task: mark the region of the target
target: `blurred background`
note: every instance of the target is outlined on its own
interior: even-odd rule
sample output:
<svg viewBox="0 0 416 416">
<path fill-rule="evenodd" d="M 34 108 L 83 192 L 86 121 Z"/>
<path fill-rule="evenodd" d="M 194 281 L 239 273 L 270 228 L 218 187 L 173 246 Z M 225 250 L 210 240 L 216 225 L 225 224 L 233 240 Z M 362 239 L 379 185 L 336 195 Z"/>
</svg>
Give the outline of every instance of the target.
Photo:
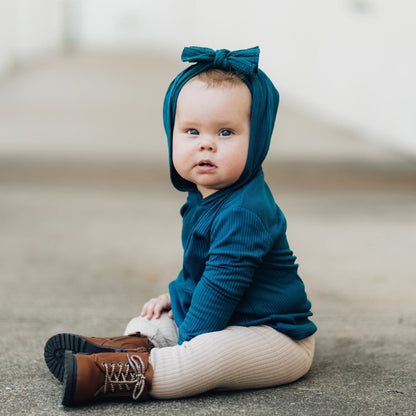
<svg viewBox="0 0 416 416">
<path fill-rule="evenodd" d="M 177 212 L 185 196 L 172 189 L 168 175 L 166 145 L 162 122 L 162 101 L 169 82 L 186 66 L 179 58 L 184 45 L 197 45 L 234 50 L 259 45 L 261 49 L 260 65 L 276 84 L 281 94 L 281 104 L 270 152 L 265 166 L 266 177 L 283 208 L 295 217 L 293 228 L 296 250 L 306 260 L 307 275 L 319 276 L 325 250 L 336 251 L 333 262 L 368 278 L 361 263 L 349 261 L 358 247 L 353 235 L 332 245 L 334 230 L 349 229 L 356 214 L 367 227 L 375 226 L 378 212 L 384 225 L 400 217 L 415 221 L 416 110 L 412 100 L 416 95 L 415 27 L 411 21 L 416 7 L 411 1 L 366 0 L 314 1 L 225 1 L 57 0 L 0 0 L 0 188 L 3 264 L 12 283 L 19 269 L 26 280 L 25 268 L 37 263 L 38 267 L 65 267 L 78 260 L 85 273 L 85 261 L 102 272 L 108 265 L 116 275 L 127 269 L 127 275 L 148 276 L 153 283 L 159 275 L 163 287 L 180 265 L 180 221 Z M 366 246 L 374 257 L 398 251 L 396 245 L 375 247 L 372 234 L 361 227 L 360 233 L 371 239 Z M 314 233 L 308 231 L 314 215 L 321 228 L 328 227 L 324 245 L 313 246 Z M 401 248 L 405 270 L 413 241 Z M 163 240 L 151 238 L 157 228 L 167 234 Z M 44 277 L 53 280 L 57 271 Z M 139 261 L 141 250 L 147 262 Z"/>
<path fill-rule="evenodd" d="M 185 197 L 169 184 L 166 143 L 162 122 L 162 101 L 169 82 L 186 66 L 179 58 L 185 44 L 233 49 L 261 46 L 260 67 L 267 72 L 281 93 L 281 103 L 271 147 L 265 166 L 267 180 L 287 215 L 294 218 L 291 230 L 295 252 L 302 258 L 306 276 L 311 276 L 311 290 L 327 292 L 332 284 L 335 291 L 345 294 L 350 284 L 369 301 L 366 289 L 359 285 L 360 278 L 371 283 L 369 271 L 377 262 L 380 270 L 370 273 L 374 279 L 384 276 L 386 293 L 396 286 L 393 269 L 398 262 L 407 273 L 416 236 L 408 231 L 416 220 L 416 120 L 413 99 L 416 95 L 415 27 L 411 20 L 416 7 L 411 1 L 391 2 L 387 0 L 249 1 L 111 0 L 0 0 L 0 249 L 2 276 L 13 288 L 21 280 L 37 287 L 39 282 L 28 277 L 33 273 L 62 287 L 74 279 L 93 285 L 97 277 L 132 276 L 148 283 L 152 293 L 165 288 L 180 266 L 180 219 L 177 213 Z M 330 284 L 322 273 L 322 258 L 327 258 L 342 275 Z M 401 261 L 382 266 L 378 257 L 392 258 L 400 254 Z M 364 263 L 352 260 L 364 252 L 374 260 Z M 389 240 L 373 236 L 387 232 L 399 234 Z M 344 281 L 347 269 L 356 278 Z M 315 244 L 315 233 L 320 234 L 320 244 Z M 406 236 L 408 244 L 395 244 Z M 401 229 L 397 218 L 404 220 Z"/>
<path fill-rule="evenodd" d="M 305 282 L 319 329 L 316 361 L 300 400 L 288 386 L 285 395 L 263 392 L 263 414 L 275 413 L 276 397 L 289 414 L 332 414 L 331 409 L 343 408 L 339 414 L 362 414 L 362 408 L 379 409 L 367 414 L 389 414 L 412 407 L 414 391 L 414 351 L 416 322 L 414 256 L 416 244 L 416 96 L 415 3 L 409 0 L 256 0 L 199 1 L 171 0 L 0 0 L 0 331 L 0 352 L 9 366 L 0 375 L 0 400 L 7 414 L 22 414 L 22 384 L 27 407 L 34 414 L 59 414 L 60 388 L 51 391 L 51 380 L 42 358 L 44 342 L 54 333 L 65 331 L 99 336 L 118 335 L 131 317 L 137 315 L 144 301 L 165 291 L 181 267 L 180 208 L 186 195 L 174 190 L 169 181 L 166 144 L 162 121 L 162 100 L 170 82 L 186 65 L 179 61 L 183 47 L 193 45 L 235 50 L 260 45 L 260 66 L 280 90 L 281 100 L 273 140 L 265 166 L 266 179 L 288 219 L 288 238 L 300 264 L 300 274 Z M 98 410 L 99 414 L 114 414 L 112 407 Z M 157 404 L 166 415 L 170 405 Z M 390 413 L 379 410 L 380 406 L 389 406 Z M 231 414 L 227 408 L 219 414 Z"/>
<path fill-rule="evenodd" d="M 410 0 L 395 2 L 385 0 L 295 1 L 204 1 L 168 0 L 151 2 L 135 0 L 0 0 L 0 75 L 2 79 L 1 98 L 2 102 L 0 154 L 27 152 L 27 145 L 19 130 L 16 112 L 32 111 L 34 151 L 46 154 L 59 150 L 80 155 L 101 142 L 97 153 L 123 151 L 114 139 L 99 139 L 100 132 L 80 138 L 73 124 L 69 131 L 64 119 L 84 106 L 95 120 L 110 123 L 103 107 L 117 107 L 121 101 L 126 108 L 133 107 L 139 119 L 120 120 L 114 115 L 111 133 L 120 134 L 113 124 L 130 122 L 145 128 L 147 117 L 138 103 L 144 96 L 140 83 L 147 86 L 152 98 L 159 99 L 176 70 L 184 68 L 178 63 L 183 46 L 197 45 L 221 48 L 236 49 L 259 45 L 261 49 L 260 65 L 272 78 L 281 92 L 283 105 L 290 106 L 316 119 L 345 130 L 362 139 L 414 156 L 416 152 L 416 119 L 412 99 L 416 94 L 416 58 L 414 41 L 416 33 L 412 18 L 416 7 Z M 65 133 L 59 137 L 43 131 L 42 120 L 35 124 L 34 110 L 40 112 L 48 100 L 53 101 L 54 112 L 49 117 L 54 126 L 62 121 Z M 124 150 L 137 152 L 144 142 L 144 133 L 125 138 Z M 144 80 L 138 69 L 148 66 L 154 78 Z M 19 94 L 10 85 L 16 77 L 22 80 Z M 164 60 L 174 63 L 165 76 L 160 75 L 167 65 Z M 149 55 L 163 59 L 161 63 L 152 63 Z M 85 101 L 96 99 L 99 105 Z"/>
</svg>

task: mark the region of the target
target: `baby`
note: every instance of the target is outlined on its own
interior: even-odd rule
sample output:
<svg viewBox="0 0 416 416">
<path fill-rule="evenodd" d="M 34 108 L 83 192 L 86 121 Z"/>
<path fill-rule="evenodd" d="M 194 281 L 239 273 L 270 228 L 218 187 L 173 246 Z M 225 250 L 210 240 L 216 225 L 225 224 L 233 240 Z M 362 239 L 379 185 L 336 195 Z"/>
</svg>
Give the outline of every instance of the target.
<svg viewBox="0 0 416 416">
<path fill-rule="evenodd" d="M 280 96 L 270 80 L 258 67 L 259 48 L 253 48 L 234 52 L 193 47 L 184 49 L 182 60 L 196 63 L 179 74 L 170 85 L 164 101 L 164 121 L 169 147 L 171 181 L 178 190 L 188 192 L 188 198 L 181 210 L 182 218 L 183 269 L 169 287 L 169 292 L 146 302 L 140 316 L 128 322 L 124 337 L 98 338 L 69 334 L 59 334 L 49 339 L 45 347 L 45 360 L 52 373 L 64 383 L 63 404 L 70 406 L 104 398 L 161 399 L 186 397 L 214 389 L 240 389 L 270 387 L 293 382 L 307 373 L 312 363 L 316 326 L 308 319 L 312 314 L 303 283 L 297 272 L 298 267 L 286 238 L 286 221 L 264 179 L 262 164 L 269 147 Z"/>
</svg>

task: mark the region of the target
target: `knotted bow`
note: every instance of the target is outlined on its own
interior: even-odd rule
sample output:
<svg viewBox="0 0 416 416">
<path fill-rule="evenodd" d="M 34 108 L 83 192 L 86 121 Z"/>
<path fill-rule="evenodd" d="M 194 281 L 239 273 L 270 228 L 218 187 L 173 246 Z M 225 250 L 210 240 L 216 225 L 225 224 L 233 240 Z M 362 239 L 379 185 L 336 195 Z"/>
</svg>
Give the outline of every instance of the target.
<svg viewBox="0 0 416 416">
<path fill-rule="evenodd" d="M 195 47 L 185 47 L 182 53 L 181 59 L 185 62 L 208 63 L 212 63 L 212 67 L 228 71 L 234 71 L 246 75 L 251 75 L 257 73 L 258 69 L 259 53 L 260 51 L 258 46 L 247 49 L 234 51 L 230 51 L 226 49 L 222 49 L 215 51 L 209 48 L 193 46 Z"/>
</svg>

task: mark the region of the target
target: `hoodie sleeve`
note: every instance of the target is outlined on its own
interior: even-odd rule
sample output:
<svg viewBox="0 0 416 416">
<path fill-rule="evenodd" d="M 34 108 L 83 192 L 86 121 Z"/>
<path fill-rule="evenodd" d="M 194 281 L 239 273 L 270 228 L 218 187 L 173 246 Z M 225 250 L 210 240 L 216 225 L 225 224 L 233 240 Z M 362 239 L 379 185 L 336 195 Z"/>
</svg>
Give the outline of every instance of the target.
<svg viewBox="0 0 416 416">
<path fill-rule="evenodd" d="M 221 330 L 227 326 L 237 305 L 252 282 L 255 271 L 265 254 L 271 249 L 272 239 L 269 233 L 258 216 L 249 210 L 242 208 L 225 210 L 216 217 L 212 226 L 210 238 L 211 245 L 203 274 L 193 293 L 190 307 L 183 322 L 179 328 L 179 344 L 188 341 L 199 334 Z"/>
</svg>

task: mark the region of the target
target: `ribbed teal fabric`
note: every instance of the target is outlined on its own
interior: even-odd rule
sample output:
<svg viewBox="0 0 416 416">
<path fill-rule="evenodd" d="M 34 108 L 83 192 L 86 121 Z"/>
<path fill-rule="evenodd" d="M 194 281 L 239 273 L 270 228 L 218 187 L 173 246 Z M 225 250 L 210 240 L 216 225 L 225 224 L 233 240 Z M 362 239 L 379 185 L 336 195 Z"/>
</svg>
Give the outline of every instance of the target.
<svg viewBox="0 0 416 416">
<path fill-rule="evenodd" d="M 305 338 L 316 332 L 316 326 L 308 319 L 312 314 L 303 283 L 297 272 L 296 258 L 290 249 L 286 237 L 286 219 L 274 200 L 273 196 L 265 182 L 261 166 L 269 147 L 280 95 L 269 79 L 257 66 L 259 49 L 255 48 L 233 52 L 224 49 L 217 51 L 205 48 L 190 47 L 184 50 L 182 58 L 187 61 L 198 62 L 179 74 L 170 85 L 164 101 L 164 121 L 169 147 L 171 180 L 174 186 L 181 191 L 188 191 L 187 201 L 180 211 L 183 217 L 182 242 L 184 250 L 183 267 L 176 280 L 169 285 L 173 314 L 179 329 L 179 344 L 203 333 L 221 330 L 230 325 L 248 326 L 268 325 L 296 340 Z M 172 138 L 177 98 L 181 89 L 185 83 L 199 73 L 213 67 L 240 73 L 252 94 L 252 110 L 250 124 L 250 138 L 248 156 L 245 168 L 239 180 L 229 187 L 218 191 L 203 199 L 194 184 L 183 179 L 176 171 L 172 162 Z"/>
<path fill-rule="evenodd" d="M 179 343 L 187 341 L 200 334 L 220 330 L 229 325 L 249 326 L 266 324 L 297 340 L 305 338 L 316 331 L 316 327 L 308 318 L 312 315 L 303 284 L 297 273 L 296 259 L 289 247 L 286 237 L 286 219 L 276 204 L 261 172 L 247 184 L 230 193 L 225 194 L 219 191 L 203 199 L 196 193 L 189 193 L 187 201 L 181 210 L 183 217 L 182 242 L 184 249 L 183 268 L 176 280 L 171 283 L 169 287 L 174 317 L 179 329 Z"/>
</svg>

